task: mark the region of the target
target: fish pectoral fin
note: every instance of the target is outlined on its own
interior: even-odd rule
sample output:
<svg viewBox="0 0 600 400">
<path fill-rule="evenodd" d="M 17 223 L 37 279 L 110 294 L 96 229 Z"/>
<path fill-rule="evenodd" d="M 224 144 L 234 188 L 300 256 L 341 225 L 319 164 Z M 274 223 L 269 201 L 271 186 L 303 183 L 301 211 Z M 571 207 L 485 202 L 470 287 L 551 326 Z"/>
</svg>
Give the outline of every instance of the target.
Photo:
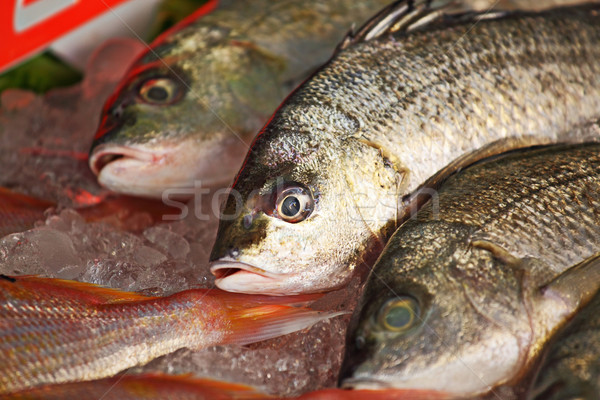
<svg viewBox="0 0 600 400">
<path fill-rule="evenodd" d="M 499 260 L 508 265 L 515 267 L 519 267 L 522 263 L 522 259 L 513 255 L 506 250 L 502 247 L 490 241 L 478 239 L 471 242 L 471 246 L 477 248 L 483 249 L 491 252 L 494 258 Z"/>
<path fill-rule="evenodd" d="M 229 318 L 231 322 L 229 335 L 225 338 L 223 343 L 232 344 L 247 344 L 257 342 L 284 335 L 307 328 L 322 320 L 348 313 L 346 312 L 328 312 L 318 311 L 304 307 L 296 307 L 285 305 L 265 305 L 229 313 Z"/>
<path fill-rule="evenodd" d="M 570 313 L 574 312 L 584 305 L 587 304 L 600 288 L 600 253 L 596 253 L 595 255 L 568 269 L 548 283 L 547 283 L 540 288 L 540 293 L 545 300 L 554 303 L 558 302 Z"/>
</svg>

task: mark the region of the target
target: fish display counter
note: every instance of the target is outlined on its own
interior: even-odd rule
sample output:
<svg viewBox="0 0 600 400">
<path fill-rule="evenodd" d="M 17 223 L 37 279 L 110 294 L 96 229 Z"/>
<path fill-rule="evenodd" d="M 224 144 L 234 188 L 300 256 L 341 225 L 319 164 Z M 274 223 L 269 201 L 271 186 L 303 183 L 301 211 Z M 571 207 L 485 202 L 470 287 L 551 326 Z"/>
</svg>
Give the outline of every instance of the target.
<svg viewBox="0 0 600 400">
<path fill-rule="evenodd" d="M 20 88 L 0 92 L 0 398 L 73 398 L 95 393 L 104 398 L 144 398 L 451 399 L 522 400 L 566 393 L 592 393 L 598 381 L 591 358 L 574 351 L 568 361 L 556 360 L 597 309 L 599 217 L 597 176 L 600 132 L 600 3 L 549 8 L 521 1 L 488 2 L 247 0 L 210 2 L 150 43 L 122 38 L 99 43 L 79 83 L 37 94 Z M 572 366 L 586 361 L 586 379 Z"/>
</svg>

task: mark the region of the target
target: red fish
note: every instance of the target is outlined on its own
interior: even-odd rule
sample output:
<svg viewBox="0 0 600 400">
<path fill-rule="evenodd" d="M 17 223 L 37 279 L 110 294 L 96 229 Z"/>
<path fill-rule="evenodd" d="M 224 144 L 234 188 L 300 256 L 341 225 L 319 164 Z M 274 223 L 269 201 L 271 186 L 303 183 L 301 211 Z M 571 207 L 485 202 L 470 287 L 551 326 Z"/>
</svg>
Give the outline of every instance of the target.
<svg viewBox="0 0 600 400">
<path fill-rule="evenodd" d="M 244 400 L 249 399 L 279 399 L 280 397 L 268 395 L 248 386 L 237 384 L 197 378 L 189 376 L 175 376 L 155 374 L 123 375 L 115 377 L 92 381 L 45 386 L 3 396 L 0 395 L 0 400 L 39 399 L 50 400 L 54 399 L 89 398 L 107 400 L 137 400 L 168 399 L 174 400 L 209 399 L 213 400 L 222 399 Z M 438 392 L 415 390 L 358 390 L 326 389 L 304 394 L 293 399 L 300 400 L 441 400 L 446 399 L 443 393 Z"/>
<path fill-rule="evenodd" d="M 292 305 L 314 300 L 320 296 L 291 296 L 284 298 L 233 294 L 214 289 L 187 290 L 167 297 L 147 297 L 139 294 L 100 287 L 85 283 L 27 276 L 11 277 L 0 275 L 0 353 L 3 359 L 0 363 L 0 393 L 8 393 L 41 385 L 104 378 L 130 367 L 146 363 L 155 358 L 182 348 L 200 349 L 211 345 L 231 343 L 243 344 L 259 341 L 297 331 L 339 313 L 326 313 Z"/>
<path fill-rule="evenodd" d="M 16 393 L 0 396 L 0 400 L 37 399 L 75 399 L 132 400 L 170 399 L 175 400 L 208 399 L 212 400 L 229 399 L 243 400 L 250 399 L 268 399 L 273 398 L 263 393 L 257 392 L 254 388 L 243 385 L 205 379 L 194 378 L 189 376 L 175 376 L 152 374 L 144 375 L 124 375 L 93 381 L 44 386 Z"/>
</svg>

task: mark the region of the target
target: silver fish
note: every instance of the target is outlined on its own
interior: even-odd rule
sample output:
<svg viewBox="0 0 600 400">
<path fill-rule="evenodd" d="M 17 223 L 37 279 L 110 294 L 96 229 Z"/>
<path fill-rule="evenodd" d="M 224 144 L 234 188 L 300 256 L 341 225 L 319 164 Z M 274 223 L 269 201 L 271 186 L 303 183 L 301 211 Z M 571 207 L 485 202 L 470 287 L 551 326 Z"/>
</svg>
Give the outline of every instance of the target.
<svg viewBox="0 0 600 400">
<path fill-rule="evenodd" d="M 434 187 L 449 173 L 479 159 L 517 147 L 567 141 L 576 142 L 600 136 L 597 131 L 587 131 L 588 138 L 569 130 L 595 116 L 600 108 L 600 6 L 553 10 L 541 13 L 453 14 L 443 8 L 431 9 L 421 3 L 399 2 L 388 8 L 342 44 L 332 60 L 289 96 L 258 136 L 233 186 L 233 191 L 226 204 L 211 258 L 218 287 L 235 292 L 281 294 L 324 291 L 344 285 L 360 264 L 370 263 L 402 220 L 421 205 L 421 197 L 410 196 L 420 187 Z"/>
<path fill-rule="evenodd" d="M 429 204 L 422 209 L 393 235 L 370 275 L 349 336 L 341 380 L 343 385 L 363 389 L 407 388 L 436 390 L 446 398 L 461 398 L 488 392 L 498 385 L 515 383 L 533 366 L 551 335 L 569 320 L 594 294 L 600 286 L 600 184 L 600 144 L 570 147 L 553 147 L 515 153 L 471 167 L 449 178 Z"/>
<path fill-rule="evenodd" d="M 287 94 L 327 59 L 335 47 L 354 23 L 362 23 L 389 0 L 278 0 L 247 0 L 233 2 L 205 16 L 206 5 L 190 18 L 159 37 L 133 65 L 112 97 L 107 101 L 90 155 L 89 163 L 101 184 L 117 192 L 150 197 L 161 197 L 164 190 L 170 189 L 180 196 L 189 196 L 198 180 L 202 186 L 221 187 L 229 184 L 237 171 L 256 133 Z"/>
<path fill-rule="evenodd" d="M 597 400 L 600 395 L 600 293 L 597 293 L 592 301 L 581 311 L 574 318 L 565 329 L 558 333 L 549 347 L 545 351 L 544 360 L 536 374 L 536 378 L 526 397 L 527 400 L 561 400 L 568 399 Z"/>
</svg>

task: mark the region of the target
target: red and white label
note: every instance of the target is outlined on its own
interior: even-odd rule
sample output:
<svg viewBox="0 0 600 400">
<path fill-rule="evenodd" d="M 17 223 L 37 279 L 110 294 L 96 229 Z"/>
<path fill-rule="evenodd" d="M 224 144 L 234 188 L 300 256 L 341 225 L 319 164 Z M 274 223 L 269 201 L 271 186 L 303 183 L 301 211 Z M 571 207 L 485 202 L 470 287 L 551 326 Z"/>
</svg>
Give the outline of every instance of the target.
<svg viewBox="0 0 600 400">
<path fill-rule="evenodd" d="M 108 11 L 127 0 L 0 0 L 0 71 L 12 66 L 33 53 L 46 47 L 53 41 L 95 17 Z"/>
</svg>

